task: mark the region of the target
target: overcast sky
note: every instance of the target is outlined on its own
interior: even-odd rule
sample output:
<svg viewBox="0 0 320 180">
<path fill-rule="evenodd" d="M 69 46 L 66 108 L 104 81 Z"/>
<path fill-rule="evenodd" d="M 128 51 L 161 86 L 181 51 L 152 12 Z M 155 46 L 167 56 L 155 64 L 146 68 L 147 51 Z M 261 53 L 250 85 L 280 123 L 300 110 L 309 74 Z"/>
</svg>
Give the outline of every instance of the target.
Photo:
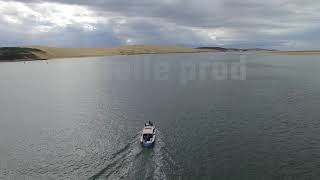
<svg viewBox="0 0 320 180">
<path fill-rule="evenodd" d="M 129 44 L 152 44 L 194 46 L 220 46 L 227 47 L 289 49 L 320 49 L 320 0 L 269 0 L 265 1 L 255 0 L 52 0 L 48 1 L 42 0 L 28 0 L 6 1 L 0 0 L 0 46 L 35 45 L 42 45 L 72 47 L 106 47 Z"/>
</svg>

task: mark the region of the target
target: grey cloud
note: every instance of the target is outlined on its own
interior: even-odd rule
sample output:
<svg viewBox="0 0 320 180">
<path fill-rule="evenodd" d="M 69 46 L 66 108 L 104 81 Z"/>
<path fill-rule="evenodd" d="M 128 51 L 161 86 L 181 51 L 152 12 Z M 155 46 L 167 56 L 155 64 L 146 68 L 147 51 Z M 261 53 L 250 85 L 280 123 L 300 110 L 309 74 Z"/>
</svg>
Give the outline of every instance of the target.
<svg viewBox="0 0 320 180">
<path fill-rule="evenodd" d="M 90 37 L 101 36 L 102 39 L 107 38 L 106 43 L 101 43 L 101 45 L 110 45 L 126 43 L 126 40 L 131 40 L 135 43 L 164 44 L 179 44 L 192 46 L 201 45 L 218 45 L 242 47 L 255 47 L 288 49 L 295 48 L 294 44 L 305 44 L 301 48 L 320 48 L 317 41 L 309 37 L 306 33 L 314 32 L 314 29 L 319 29 L 318 23 L 320 19 L 320 3 L 312 0 L 271 0 L 266 1 L 246 0 L 241 1 L 237 0 L 157 0 L 144 0 L 140 1 L 126 0 L 52 0 L 46 2 L 55 2 L 64 4 L 77 5 L 88 7 L 98 15 L 103 17 L 118 16 L 122 17 L 126 19 L 126 23 L 120 25 L 113 23 L 107 25 L 103 24 L 96 24 L 97 28 L 95 32 L 86 33 L 76 28 L 72 30 L 65 29 L 59 33 L 67 33 L 66 39 L 76 36 L 81 34 L 81 37 Z M 217 35 L 217 39 L 210 39 L 209 36 L 193 29 L 201 29 L 209 31 L 213 29 L 225 29 L 233 32 L 232 35 L 225 34 L 224 36 Z M 20 1 L 31 5 L 44 2 L 44 0 L 20 0 Z M 88 38 L 83 44 L 93 44 L 101 39 L 92 39 Z"/>
</svg>

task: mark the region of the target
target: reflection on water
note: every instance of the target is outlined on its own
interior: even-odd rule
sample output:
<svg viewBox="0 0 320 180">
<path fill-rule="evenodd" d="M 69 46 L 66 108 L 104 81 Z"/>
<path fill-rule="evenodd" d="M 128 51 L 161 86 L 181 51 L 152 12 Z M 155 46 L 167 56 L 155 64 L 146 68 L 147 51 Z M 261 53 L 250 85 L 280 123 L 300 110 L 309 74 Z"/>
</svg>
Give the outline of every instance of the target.
<svg viewBox="0 0 320 180">
<path fill-rule="evenodd" d="M 304 179 L 317 179 L 320 155 L 318 151 L 319 129 L 320 82 L 318 68 L 320 63 L 315 56 L 266 56 L 247 54 L 245 61 L 245 68 L 237 65 L 238 74 L 245 69 L 245 79 L 232 79 L 232 63 L 242 60 L 239 54 L 212 53 L 191 54 L 149 55 L 89 58 L 77 60 L 55 60 L 48 63 L 38 61 L 25 63 L 0 63 L 0 179 L 110 179 L 276 179 L 293 178 Z M 138 143 L 142 127 L 149 120 L 155 122 L 158 130 L 156 145 L 153 149 L 145 149 Z M 226 78 L 218 80 L 209 79 L 212 67 L 203 72 L 200 68 L 201 64 L 218 64 L 227 68 Z M 145 68 L 145 61 L 152 68 Z M 120 68 L 114 70 L 115 65 Z"/>
</svg>

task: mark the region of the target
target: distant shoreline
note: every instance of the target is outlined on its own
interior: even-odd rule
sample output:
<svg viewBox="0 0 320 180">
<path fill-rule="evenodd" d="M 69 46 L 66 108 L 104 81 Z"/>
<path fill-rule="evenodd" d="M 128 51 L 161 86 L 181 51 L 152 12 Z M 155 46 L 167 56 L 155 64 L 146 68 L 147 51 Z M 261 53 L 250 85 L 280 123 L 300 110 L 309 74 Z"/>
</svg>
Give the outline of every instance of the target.
<svg viewBox="0 0 320 180">
<path fill-rule="evenodd" d="M 107 56 L 128 55 L 151 54 L 159 54 L 182 53 L 190 53 L 213 52 L 217 52 L 216 50 L 202 49 L 198 49 L 178 47 L 157 46 L 139 45 L 132 45 L 130 46 L 123 46 L 111 48 L 60 48 L 40 46 L 20 47 L 14 47 L 0 48 L 0 61 L 6 62 L 11 61 L 22 61 L 45 60 L 67 58 L 94 57 Z"/>
<path fill-rule="evenodd" d="M 315 50 L 311 51 L 278 51 L 266 52 L 264 53 L 275 55 L 290 55 L 294 56 L 307 55 L 320 55 L 320 50 Z"/>
<path fill-rule="evenodd" d="M 4 47 L 0 48 L 0 62 L 30 61 L 41 60 L 45 60 L 67 58 L 95 57 L 107 56 L 128 55 L 151 54 L 159 54 L 182 53 L 191 53 L 214 52 L 255 52 L 268 55 L 320 55 L 320 51 L 282 51 L 254 48 L 256 49 L 240 49 L 232 48 L 210 47 L 189 48 L 179 47 L 158 46 L 152 45 L 131 45 L 129 46 L 122 46 L 110 48 L 61 48 L 41 46 L 19 47 Z"/>
</svg>

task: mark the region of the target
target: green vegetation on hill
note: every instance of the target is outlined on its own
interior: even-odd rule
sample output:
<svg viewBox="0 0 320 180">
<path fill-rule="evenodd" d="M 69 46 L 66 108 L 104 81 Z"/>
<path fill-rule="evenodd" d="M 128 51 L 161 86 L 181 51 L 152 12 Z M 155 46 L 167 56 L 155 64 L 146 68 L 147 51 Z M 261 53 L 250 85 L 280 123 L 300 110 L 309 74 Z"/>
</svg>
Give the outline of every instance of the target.
<svg viewBox="0 0 320 180">
<path fill-rule="evenodd" d="M 0 61 L 4 61 L 23 60 L 33 60 L 48 59 L 43 55 L 47 54 L 43 51 L 38 49 L 33 48 L 17 47 L 3 47 L 1 48 L 0 49 Z"/>
</svg>

